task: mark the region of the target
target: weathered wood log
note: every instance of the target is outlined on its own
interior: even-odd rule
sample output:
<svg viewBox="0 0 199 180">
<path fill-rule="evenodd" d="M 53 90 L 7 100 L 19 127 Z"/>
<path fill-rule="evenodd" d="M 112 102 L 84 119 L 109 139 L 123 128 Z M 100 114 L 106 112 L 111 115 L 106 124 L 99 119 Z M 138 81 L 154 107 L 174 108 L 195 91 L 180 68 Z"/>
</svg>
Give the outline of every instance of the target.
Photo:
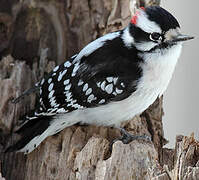
<svg viewBox="0 0 199 180">
<path fill-rule="evenodd" d="M 163 149 L 162 164 L 164 165 L 163 167 L 162 174 L 152 178 L 155 180 L 156 179 L 161 179 L 182 180 L 195 180 L 199 179 L 199 141 L 198 141 L 194 139 L 194 135 L 193 134 L 189 137 L 183 136 L 181 135 L 176 137 L 176 144 L 175 149 Z"/>
</svg>

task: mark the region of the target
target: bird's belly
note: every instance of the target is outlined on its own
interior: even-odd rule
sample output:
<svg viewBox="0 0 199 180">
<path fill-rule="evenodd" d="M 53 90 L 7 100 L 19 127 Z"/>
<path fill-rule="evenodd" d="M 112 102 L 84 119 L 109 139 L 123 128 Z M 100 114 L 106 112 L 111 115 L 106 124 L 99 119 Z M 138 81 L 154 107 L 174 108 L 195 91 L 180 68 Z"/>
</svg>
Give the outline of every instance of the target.
<svg viewBox="0 0 199 180">
<path fill-rule="evenodd" d="M 144 93 L 137 91 L 126 99 L 119 102 L 114 102 L 99 107 L 91 108 L 83 110 L 82 111 L 80 116 L 83 123 L 93 124 L 98 125 L 119 127 L 121 123 L 122 122 L 128 120 L 132 118 L 136 115 L 142 112 L 150 106 L 156 99 L 158 95 L 157 93 L 152 93 L 149 91 Z"/>
<path fill-rule="evenodd" d="M 158 95 L 158 92 L 155 92 L 150 90 L 142 92 L 138 90 L 126 99 L 119 102 L 112 102 L 112 103 L 93 108 L 86 109 L 81 111 L 80 117 L 82 122 L 85 123 L 98 125 L 119 127 L 122 121 L 123 122 L 132 119 L 134 116 L 142 112 L 150 106 L 156 99 Z"/>
</svg>

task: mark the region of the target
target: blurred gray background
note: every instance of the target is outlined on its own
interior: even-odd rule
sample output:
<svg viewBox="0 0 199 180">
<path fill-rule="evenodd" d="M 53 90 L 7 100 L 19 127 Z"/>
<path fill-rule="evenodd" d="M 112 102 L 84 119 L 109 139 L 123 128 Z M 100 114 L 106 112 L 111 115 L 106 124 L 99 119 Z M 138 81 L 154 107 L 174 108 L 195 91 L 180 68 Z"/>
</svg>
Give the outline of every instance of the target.
<svg viewBox="0 0 199 180">
<path fill-rule="evenodd" d="M 166 146 L 172 147 L 174 146 L 175 138 L 177 134 L 189 135 L 194 131 L 197 139 L 199 136 L 199 117 L 198 119 L 199 111 L 199 9 L 198 11 L 199 4 L 198 0 L 187 1 L 189 0 L 161 0 L 161 6 L 166 9 L 174 15 L 178 20 L 181 26 L 182 33 L 195 36 L 195 39 L 185 43 L 184 42 L 183 51 L 177 65 L 175 72 L 167 90 L 164 94 L 164 110 L 165 114 L 163 120 L 165 137 L 171 142 Z"/>
</svg>

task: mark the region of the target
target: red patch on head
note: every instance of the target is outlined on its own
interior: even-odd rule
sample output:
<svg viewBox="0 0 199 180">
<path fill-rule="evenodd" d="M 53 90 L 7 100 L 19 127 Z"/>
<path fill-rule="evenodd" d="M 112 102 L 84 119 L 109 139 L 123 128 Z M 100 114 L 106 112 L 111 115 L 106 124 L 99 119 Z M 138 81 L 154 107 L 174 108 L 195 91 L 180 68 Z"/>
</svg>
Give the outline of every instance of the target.
<svg viewBox="0 0 199 180">
<path fill-rule="evenodd" d="M 136 11 L 135 15 L 132 17 L 131 22 L 131 23 L 136 25 L 137 23 L 138 15 L 139 17 L 140 13 L 139 11 Z M 144 7 L 140 7 L 141 10 L 145 11 L 145 8 Z"/>
<path fill-rule="evenodd" d="M 145 11 L 145 7 L 141 7 L 139 8 Z"/>
<path fill-rule="evenodd" d="M 134 15 L 131 20 L 131 23 L 136 25 L 137 23 L 137 17 L 138 19 L 137 15 Z"/>
</svg>

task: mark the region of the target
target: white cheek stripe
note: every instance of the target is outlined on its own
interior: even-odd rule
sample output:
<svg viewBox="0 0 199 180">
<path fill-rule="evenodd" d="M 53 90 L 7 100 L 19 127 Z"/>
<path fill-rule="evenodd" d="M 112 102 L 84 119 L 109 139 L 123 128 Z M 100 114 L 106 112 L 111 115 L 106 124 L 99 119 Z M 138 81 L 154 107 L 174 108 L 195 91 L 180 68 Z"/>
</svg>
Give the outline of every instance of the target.
<svg viewBox="0 0 199 180">
<path fill-rule="evenodd" d="M 104 45 L 105 41 L 114 39 L 115 38 L 119 36 L 120 34 L 120 32 L 112 32 L 114 33 L 110 33 L 103 36 L 90 43 L 86 46 L 84 47 L 76 57 L 73 62 L 74 63 L 80 60 L 83 56 L 87 56 L 89 55 L 96 50 Z"/>
<path fill-rule="evenodd" d="M 122 39 L 124 43 L 127 47 L 131 47 L 134 42 L 134 39 L 131 35 L 129 31 L 129 25 L 123 32 Z"/>
<path fill-rule="evenodd" d="M 143 51 L 148 51 L 155 47 L 155 46 L 158 44 L 152 41 L 150 42 L 136 43 L 135 42 L 135 46 L 138 50 Z"/>
<path fill-rule="evenodd" d="M 159 26 L 155 22 L 151 21 L 147 18 L 147 14 L 143 11 L 141 9 L 137 18 L 137 21 L 136 26 L 140 28 L 144 31 L 148 33 L 151 33 L 156 32 L 161 33 L 161 30 Z"/>
</svg>

